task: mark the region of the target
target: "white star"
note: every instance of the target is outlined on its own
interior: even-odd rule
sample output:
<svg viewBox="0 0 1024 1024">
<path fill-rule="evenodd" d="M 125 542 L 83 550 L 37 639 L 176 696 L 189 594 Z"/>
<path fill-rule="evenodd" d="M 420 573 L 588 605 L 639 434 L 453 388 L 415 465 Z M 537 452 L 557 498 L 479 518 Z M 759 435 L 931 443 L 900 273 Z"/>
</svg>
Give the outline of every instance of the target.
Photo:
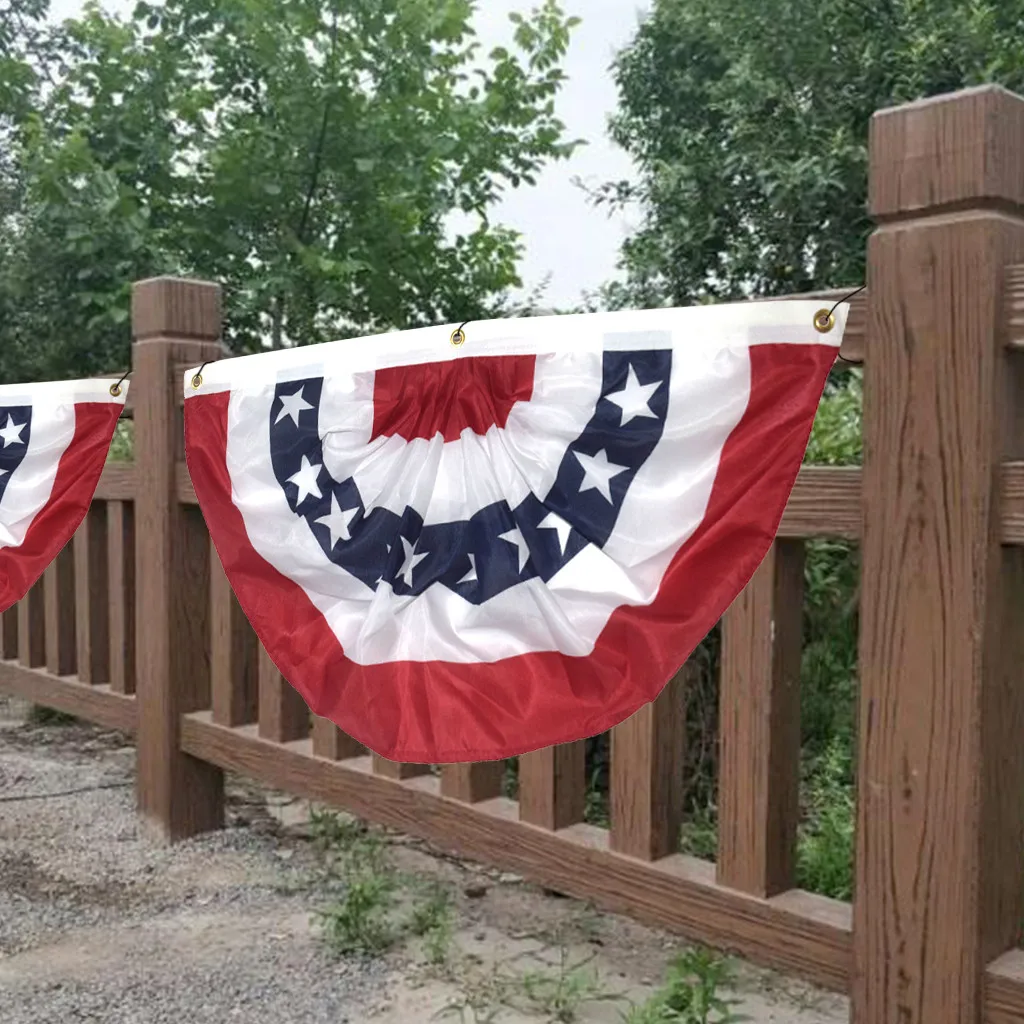
<svg viewBox="0 0 1024 1024">
<path fill-rule="evenodd" d="M 0 476 L 6 475 L 9 471 L 2 469 L 0 469 Z"/>
<path fill-rule="evenodd" d="M 288 482 L 293 483 L 298 489 L 296 504 L 301 505 L 306 498 L 311 494 L 320 499 L 322 494 L 318 485 L 318 479 L 322 468 L 321 464 L 311 464 L 304 454 L 301 458 L 301 468 L 297 473 L 288 478 Z"/>
<path fill-rule="evenodd" d="M 551 529 L 556 531 L 561 551 L 564 556 L 567 544 L 572 527 L 563 519 L 555 513 L 551 512 L 538 524 L 538 529 Z"/>
<path fill-rule="evenodd" d="M 519 570 L 520 574 L 529 558 L 530 554 L 528 545 L 518 528 L 515 528 L 503 534 L 499 535 L 499 538 L 517 547 L 518 551 Z"/>
<path fill-rule="evenodd" d="M 3 439 L 5 448 L 14 443 L 24 443 L 21 438 L 21 432 L 27 424 L 14 424 L 12 414 L 8 414 L 6 426 L 0 430 L 0 435 Z"/>
<path fill-rule="evenodd" d="M 341 510 L 336 494 L 332 493 L 331 500 L 331 510 L 328 515 L 314 520 L 317 524 L 327 526 L 330 532 L 332 552 L 338 540 L 342 539 L 347 541 L 351 539 L 349 527 L 352 521 L 358 514 L 358 507 L 345 510 Z"/>
<path fill-rule="evenodd" d="M 605 450 L 600 450 L 595 457 L 577 451 L 573 453 L 584 470 L 585 475 L 584 480 L 580 487 L 580 493 L 592 489 L 597 489 L 606 500 L 611 503 L 610 480 L 629 468 L 610 463 Z"/>
<path fill-rule="evenodd" d="M 404 536 L 401 538 L 405 554 L 405 559 L 399 574 L 402 578 L 407 587 L 412 587 L 412 578 L 414 570 L 420 562 L 427 558 L 429 553 L 415 554 L 415 544 L 411 544 Z"/>
<path fill-rule="evenodd" d="M 292 418 L 294 424 L 298 428 L 301 411 L 312 410 L 313 406 L 304 400 L 302 386 L 296 393 L 289 395 L 281 395 L 281 408 L 275 420 L 275 424 L 280 422 L 286 416 Z"/>
<path fill-rule="evenodd" d="M 641 385 L 632 364 L 629 364 L 627 382 L 624 390 L 605 396 L 607 400 L 618 406 L 622 412 L 620 426 L 624 426 L 636 417 L 658 418 L 656 413 L 652 412 L 648 404 L 651 398 L 664 381 Z"/>
<path fill-rule="evenodd" d="M 465 576 L 458 581 L 458 584 L 477 582 L 478 578 L 476 566 L 476 555 L 472 553 L 468 554 L 471 565 L 470 569 Z"/>
</svg>

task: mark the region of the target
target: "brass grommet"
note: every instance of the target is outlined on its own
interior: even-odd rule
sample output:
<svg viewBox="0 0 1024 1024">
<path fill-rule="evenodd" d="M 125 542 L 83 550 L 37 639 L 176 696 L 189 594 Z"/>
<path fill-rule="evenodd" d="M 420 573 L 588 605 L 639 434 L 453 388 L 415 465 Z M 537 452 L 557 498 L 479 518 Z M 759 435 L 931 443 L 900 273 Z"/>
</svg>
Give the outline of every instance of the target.
<svg viewBox="0 0 1024 1024">
<path fill-rule="evenodd" d="M 109 391 L 110 395 L 115 398 L 120 396 L 122 391 L 121 387 L 119 383 L 115 383 L 110 386 Z"/>
<path fill-rule="evenodd" d="M 202 384 L 203 379 L 201 375 L 197 373 L 197 374 L 192 377 L 191 384 L 194 389 L 198 389 Z"/>
<path fill-rule="evenodd" d="M 835 318 L 833 313 L 829 310 L 823 308 L 815 313 L 813 322 L 816 330 L 820 333 L 827 333 L 831 331 L 835 324 Z"/>
<path fill-rule="evenodd" d="M 466 337 L 465 333 L 461 328 L 457 328 L 452 334 L 450 338 L 451 344 L 454 346 L 460 346 L 465 343 Z"/>
</svg>

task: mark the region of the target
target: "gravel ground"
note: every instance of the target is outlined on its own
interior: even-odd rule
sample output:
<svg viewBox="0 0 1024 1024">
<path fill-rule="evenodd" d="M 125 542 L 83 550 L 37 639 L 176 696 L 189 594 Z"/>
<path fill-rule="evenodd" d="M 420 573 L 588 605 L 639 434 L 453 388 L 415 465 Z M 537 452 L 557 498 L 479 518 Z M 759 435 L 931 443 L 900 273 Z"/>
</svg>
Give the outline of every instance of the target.
<svg viewBox="0 0 1024 1024">
<path fill-rule="evenodd" d="M 237 792 L 232 794 L 229 829 L 170 847 L 152 843 L 136 817 L 132 787 L 133 751 L 120 736 L 81 726 L 26 728 L 11 714 L 0 734 L 0 984 L 3 1024 L 48 1024 L 100 1020 L 116 1024 L 199 1024 L 237 1020 L 258 1024 L 297 1021 L 343 1023 L 361 1021 L 381 992 L 387 970 L 385 962 L 331 956 L 310 927 L 311 909 L 318 900 L 310 854 L 299 846 L 282 846 L 272 818 Z M 16 800 L 85 789 L 72 795 Z"/>
<path fill-rule="evenodd" d="M 429 1024 L 445 1006 L 486 989 L 492 971 L 506 964 L 588 963 L 602 990 L 642 1001 L 659 981 L 669 959 L 680 947 L 678 938 L 543 892 L 511 876 L 431 852 L 417 841 L 391 834 L 387 854 L 400 871 L 443 882 L 455 894 L 453 952 L 445 970 L 427 969 L 415 942 L 374 960 L 330 953 L 313 923 L 313 912 L 330 898 L 320 858 L 309 838 L 307 806 L 238 779 L 228 779 L 228 827 L 221 832 L 171 846 L 156 843 L 136 817 L 132 785 L 135 754 L 126 737 L 81 723 L 39 726 L 25 722 L 25 705 L 0 697 L 0 1024 L 62 1024 L 92 1020 L 116 1024 L 294 1024 Z M 845 1001 L 741 964 L 736 989 L 750 1024 L 840 1024 L 848 1019 Z M 486 1008 L 464 1018 L 465 1023 L 540 1024 L 560 1019 L 533 1005 L 488 1018 Z M 619 1024 L 621 1003 L 595 1001 L 579 1007 L 579 1024 Z"/>
</svg>

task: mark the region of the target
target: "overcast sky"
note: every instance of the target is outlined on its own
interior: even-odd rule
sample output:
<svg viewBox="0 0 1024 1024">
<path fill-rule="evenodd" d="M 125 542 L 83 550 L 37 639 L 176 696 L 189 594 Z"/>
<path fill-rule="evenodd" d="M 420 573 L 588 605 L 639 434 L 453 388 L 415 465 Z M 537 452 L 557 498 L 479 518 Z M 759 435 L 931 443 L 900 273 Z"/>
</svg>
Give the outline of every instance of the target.
<svg viewBox="0 0 1024 1024">
<path fill-rule="evenodd" d="M 575 30 L 564 67 L 568 75 L 558 105 L 559 116 L 566 123 L 569 138 L 585 138 L 589 144 L 580 148 L 571 160 L 558 163 L 538 178 L 537 186 L 511 192 L 495 218 L 523 233 L 526 251 L 522 274 L 527 291 L 550 272 L 552 277 L 545 301 L 552 306 L 576 302 L 584 290 L 592 290 L 614 276 L 619 245 L 630 225 L 625 217 L 610 218 L 604 209 L 594 209 L 571 180 L 577 176 L 591 185 L 632 175 L 629 160 L 607 140 L 606 121 L 616 105 L 616 91 L 609 70 L 614 54 L 631 39 L 649 0 L 563 0 L 565 12 L 584 19 Z M 512 11 L 528 12 L 532 0 L 481 0 L 475 26 L 485 50 L 510 41 L 511 31 L 508 14 Z M 79 14 L 83 0 L 52 0 L 53 17 L 62 18 Z M 129 11 L 134 0 L 104 0 L 103 6 L 113 11 Z"/>
</svg>

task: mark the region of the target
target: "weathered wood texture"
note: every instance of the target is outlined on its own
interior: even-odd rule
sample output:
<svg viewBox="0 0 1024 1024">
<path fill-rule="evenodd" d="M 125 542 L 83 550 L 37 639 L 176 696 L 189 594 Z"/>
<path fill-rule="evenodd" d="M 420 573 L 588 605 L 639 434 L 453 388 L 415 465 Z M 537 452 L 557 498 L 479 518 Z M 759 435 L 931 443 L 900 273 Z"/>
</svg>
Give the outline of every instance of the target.
<svg viewBox="0 0 1024 1024">
<path fill-rule="evenodd" d="M 1008 436 L 1003 424 L 1017 419 L 1005 405 L 1016 400 L 1005 344 L 1003 268 L 1024 258 L 1024 99 L 988 87 L 878 113 L 871 124 L 870 207 L 879 224 L 868 249 L 869 330 L 873 351 L 865 370 L 859 768 L 854 935 L 854 1024 L 972 1024 L 981 1018 L 983 967 L 1017 940 L 1024 909 L 1024 742 L 1024 686 L 1020 685 L 1022 593 L 1020 551 L 1000 547 L 998 478 L 1001 458 L 1024 455 L 1019 437 Z"/>
<path fill-rule="evenodd" d="M 441 792 L 443 796 L 468 803 L 474 803 L 501 796 L 505 765 L 503 761 L 445 765 L 441 767 Z"/>
<path fill-rule="evenodd" d="M 1015 949 L 998 958 L 988 966 L 984 980 L 984 1012 L 982 1017 L 984 1024 L 1020 1024 L 1024 1019 L 1024 950 Z"/>
<path fill-rule="evenodd" d="M 135 563 L 134 506 L 131 502 L 111 501 L 107 503 L 108 549 L 109 641 L 110 674 L 111 688 L 117 692 L 131 694 L 135 692 Z"/>
<path fill-rule="evenodd" d="M 290 741 L 307 737 L 310 731 L 310 711 L 301 697 L 285 680 L 266 652 L 261 643 L 258 647 L 258 719 L 260 736 L 280 742 Z"/>
<path fill-rule="evenodd" d="M 45 664 L 48 672 L 55 676 L 68 676 L 76 673 L 75 613 L 74 599 L 75 591 L 74 558 L 72 544 L 67 544 L 45 570 L 43 575 L 44 607 Z"/>
<path fill-rule="evenodd" d="M 12 660 L 18 657 L 18 610 L 16 605 L 0 613 L 0 658 L 7 660 Z"/>
<path fill-rule="evenodd" d="M 44 592 L 45 581 L 39 579 L 17 605 L 18 625 L 18 660 L 25 667 L 34 668 L 44 666 L 46 662 Z"/>
<path fill-rule="evenodd" d="M 340 760 L 364 755 L 366 751 L 363 746 L 343 732 L 331 721 L 314 715 L 312 729 L 312 750 L 315 755 L 330 760 Z"/>
<path fill-rule="evenodd" d="M 373 772 L 386 778 L 397 780 L 414 778 L 431 774 L 429 765 L 416 763 L 408 763 L 394 762 L 374 753 L 371 760 Z"/>
<path fill-rule="evenodd" d="M 778 540 L 723 620 L 720 703 L 719 820 L 718 880 L 723 884 L 758 896 L 771 896 L 794 887 L 796 839 L 799 810 L 800 729 L 800 676 L 803 618 L 804 545 L 801 541 Z"/>
<path fill-rule="evenodd" d="M 211 542 L 210 550 L 211 666 L 212 708 L 214 720 L 221 724 L 231 726 L 251 723 L 258 720 L 258 641 L 231 588 L 216 551 Z"/>
<path fill-rule="evenodd" d="M 77 647 L 77 672 L 81 682 L 93 684 L 110 682 L 111 649 L 108 544 L 108 511 L 106 503 L 94 502 L 74 538 L 75 627 Z"/>
<path fill-rule="evenodd" d="M 136 728 L 136 706 L 134 698 L 116 692 L 106 685 L 86 686 L 73 677 L 57 677 L 44 668 L 31 669 L 14 662 L 0 663 L 0 692 L 43 706 L 53 708 L 105 727 L 132 733 Z"/>
<path fill-rule="evenodd" d="M 441 781 L 430 775 L 397 781 L 374 772 L 370 756 L 330 764 L 313 756 L 309 739 L 280 745 L 261 739 L 254 725 L 231 730 L 214 723 L 207 712 L 187 716 L 182 727 L 182 745 L 194 756 L 305 797 L 344 808 L 357 815 L 421 837 L 440 846 L 528 876 L 549 887 L 657 925 L 665 926 L 839 990 L 847 987 L 850 955 L 849 908 L 845 904 L 795 891 L 768 901 L 717 886 L 712 865 L 677 854 L 651 864 L 610 850 L 606 831 L 580 823 L 557 832 L 518 821 L 516 803 L 501 797 L 469 804 L 441 796 Z"/>
<path fill-rule="evenodd" d="M 522 820 L 549 830 L 557 830 L 583 821 L 585 807 L 586 783 L 585 745 L 582 741 L 541 750 L 520 756 L 518 760 L 519 813 Z"/>
<path fill-rule="evenodd" d="M 684 666 L 670 681 L 656 700 L 646 705 L 611 731 L 610 815 L 611 819 L 610 844 L 613 850 L 646 860 L 656 860 L 678 852 L 683 815 L 686 700 L 686 684 L 692 673 Z"/>
<path fill-rule="evenodd" d="M 212 285 L 158 278 L 137 284 L 133 291 L 133 392 L 135 405 L 135 510 L 136 618 L 140 631 L 137 653 L 136 687 L 140 710 L 138 725 L 138 801 L 140 810 L 170 838 L 180 838 L 223 825 L 223 776 L 219 768 L 182 754 L 178 740 L 181 714 L 209 706 L 209 539 L 199 510 L 178 503 L 175 467 L 183 448 L 181 409 L 173 395 L 182 388 L 173 375 L 175 364 L 219 358 L 219 289 Z"/>
</svg>

